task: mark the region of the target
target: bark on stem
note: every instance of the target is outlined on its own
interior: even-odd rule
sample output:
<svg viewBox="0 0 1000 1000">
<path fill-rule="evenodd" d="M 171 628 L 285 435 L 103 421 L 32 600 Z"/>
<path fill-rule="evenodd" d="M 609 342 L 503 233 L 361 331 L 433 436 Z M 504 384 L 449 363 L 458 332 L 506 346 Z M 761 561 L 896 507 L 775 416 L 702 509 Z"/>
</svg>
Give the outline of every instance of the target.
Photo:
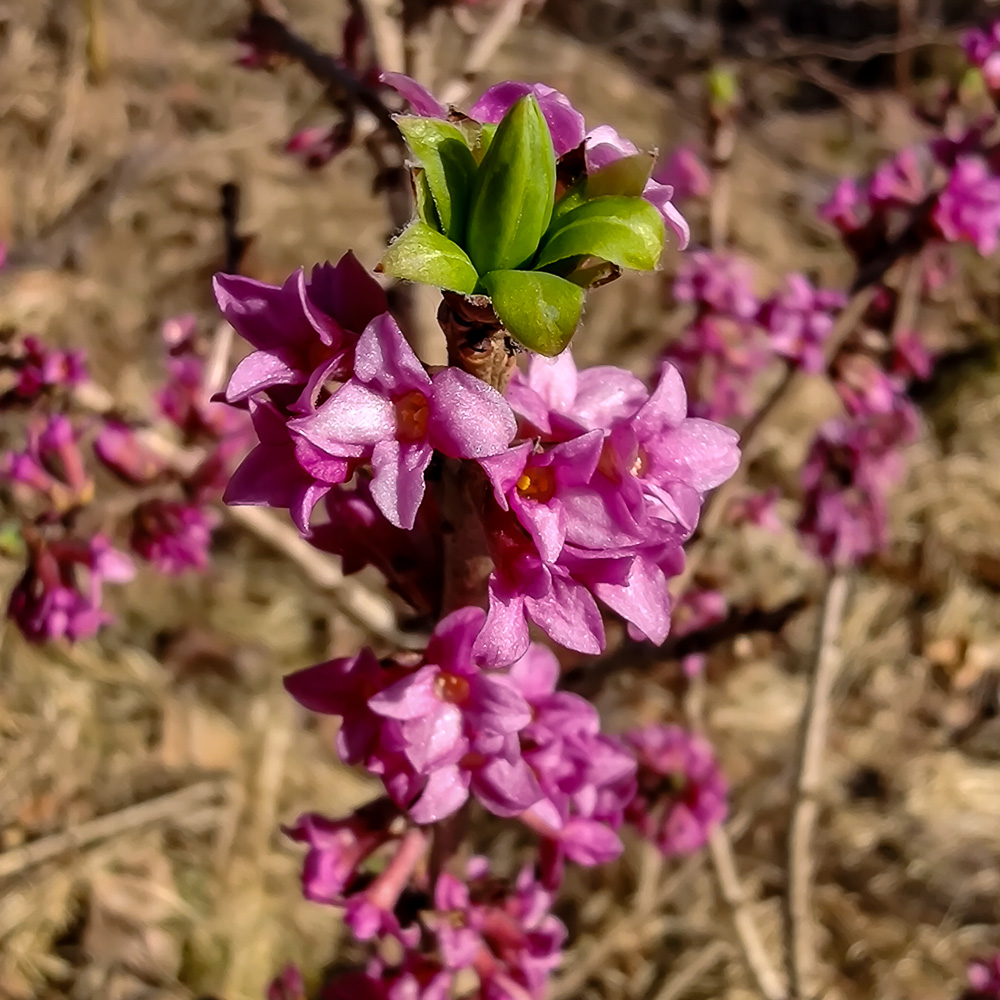
<svg viewBox="0 0 1000 1000">
<path fill-rule="evenodd" d="M 488 500 L 489 484 L 476 462 L 450 458 L 443 461 L 438 496 L 443 532 L 444 580 L 441 613 L 446 614 L 462 606 L 485 606 L 487 602 L 487 582 L 493 565 L 488 550 L 482 515 Z M 515 349 L 485 296 L 466 297 L 445 291 L 438 313 L 438 320 L 446 339 L 449 364 L 469 373 L 503 393 L 515 366 Z"/>
</svg>

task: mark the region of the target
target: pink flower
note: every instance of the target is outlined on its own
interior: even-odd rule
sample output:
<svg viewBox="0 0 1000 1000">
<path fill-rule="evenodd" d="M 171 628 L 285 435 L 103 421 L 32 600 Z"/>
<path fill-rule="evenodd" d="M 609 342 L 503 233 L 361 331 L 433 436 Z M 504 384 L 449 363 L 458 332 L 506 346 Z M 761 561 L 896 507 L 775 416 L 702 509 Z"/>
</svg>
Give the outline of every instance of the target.
<svg viewBox="0 0 1000 1000">
<path fill-rule="evenodd" d="M 787 278 L 783 289 L 773 295 L 762 305 L 758 321 L 768 334 L 771 345 L 778 353 L 807 372 L 819 374 L 825 367 L 824 344 L 833 327 L 835 313 L 845 305 L 846 298 L 842 293 L 814 288 L 805 276 L 795 273 Z"/>
<path fill-rule="evenodd" d="M 291 433 L 287 417 L 267 400 L 250 400 L 249 408 L 258 443 L 246 456 L 230 478 L 223 497 L 226 504 L 264 506 L 288 509 L 295 525 L 303 535 L 310 535 L 310 519 L 315 506 L 334 486 L 350 479 L 361 458 L 333 456 L 313 445 L 304 437 Z"/>
<path fill-rule="evenodd" d="M 387 312 L 369 323 L 357 344 L 353 376 L 313 413 L 289 422 L 289 429 L 326 455 L 349 459 L 367 458 L 374 471 L 370 494 L 388 521 L 407 530 L 413 526 L 425 489 L 424 474 L 435 450 L 456 458 L 482 458 L 504 450 L 517 431 L 512 413 L 499 393 L 471 375 L 451 367 L 429 377 Z"/>
<path fill-rule="evenodd" d="M 1000 247 L 1000 179 L 983 158 L 976 156 L 959 156 L 933 210 L 932 219 L 943 239 L 949 242 L 965 241 L 973 244 L 982 256 L 990 255 Z"/>
<path fill-rule="evenodd" d="M 727 812 L 727 788 L 710 745 L 701 737 L 674 726 L 653 725 L 627 733 L 625 739 L 638 758 L 638 792 L 627 808 L 627 818 L 666 855 L 690 854 L 704 846 L 712 829 L 725 819 Z"/>
<path fill-rule="evenodd" d="M 87 371 L 83 351 L 65 351 L 46 346 L 39 337 L 25 336 L 21 343 L 21 356 L 16 360 L 17 380 L 12 392 L 20 402 L 30 402 L 47 390 L 71 388 L 87 380 Z M 0 244 L 0 269 L 3 263 L 2 256 L 3 248 Z"/>
<path fill-rule="evenodd" d="M 635 760 L 617 739 L 601 735 L 599 718 L 593 706 L 577 695 L 555 691 L 559 667 L 551 651 L 532 643 L 523 658 L 510 668 L 510 679 L 532 706 L 534 718 L 522 735 L 525 759 L 537 777 L 545 796 L 520 818 L 543 838 L 543 872 L 546 885 L 556 885 L 561 877 L 563 857 L 587 866 L 608 862 L 621 854 L 622 845 L 615 832 L 623 821 L 624 809 L 634 794 Z"/>
<path fill-rule="evenodd" d="M 302 268 L 293 273 L 280 288 L 240 276 L 219 274 L 213 280 L 219 309 L 240 335 L 256 349 L 237 366 L 226 389 L 226 401 L 234 403 L 266 391 L 278 405 L 296 404 L 299 410 L 309 411 L 311 401 L 326 379 L 344 378 L 350 373 L 355 345 L 362 330 L 387 307 L 385 296 L 375 279 L 362 267 L 352 253 L 346 253 L 336 265 L 325 263 L 314 267 L 308 277 Z"/>
<path fill-rule="evenodd" d="M 681 201 L 691 198 L 706 198 L 711 189 L 711 176 L 708 169 L 691 146 L 682 145 L 674 149 L 663 163 L 653 174 L 654 181 L 673 188 L 675 200 Z"/>
<path fill-rule="evenodd" d="M 129 546 L 139 557 L 153 564 L 157 570 L 168 575 L 175 575 L 191 569 L 204 570 L 208 567 L 212 531 L 219 522 L 216 514 L 197 505 L 160 498 L 154 498 L 139 504 L 133 512 Z"/>
<path fill-rule="evenodd" d="M 34 642 L 64 638 L 74 641 L 90 637 L 114 619 L 101 607 L 104 582 L 123 583 L 132 578 L 134 571 L 131 561 L 123 554 L 112 548 L 106 536 L 96 535 L 87 542 L 66 540 L 31 545 L 27 569 L 10 594 L 7 612 L 28 639 Z"/>
<path fill-rule="evenodd" d="M 101 463 L 126 483 L 136 486 L 148 485 L 160 477 L 166 470 L 165 462 L 157 455 L 143 445 L 134 429 L 123 423 L 113 419 L 105 422 L 93 443 L 95 455 Z"/>
<path fill-rule="evenodd" d="M 0 466 L 0 474 L 14 483 L 26 488 L 52 508 L 52 513 L 60 515 L 92 501 L 94 487 L 79 446 L 80 430 L 65 416 L 57 414 L 29 423 L 25 450 L 6 453 Z"/>
</svg>

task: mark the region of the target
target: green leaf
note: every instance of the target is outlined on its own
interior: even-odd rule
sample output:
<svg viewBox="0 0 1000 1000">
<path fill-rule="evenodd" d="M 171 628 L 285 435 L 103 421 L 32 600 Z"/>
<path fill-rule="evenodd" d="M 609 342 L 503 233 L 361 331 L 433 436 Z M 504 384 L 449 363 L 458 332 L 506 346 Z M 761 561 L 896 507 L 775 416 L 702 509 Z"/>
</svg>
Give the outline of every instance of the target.
<svg viewBox="0 0 1000 1000">
<path fill-rule="evenodd" d="M 415 156 L 424 168 L 426 181 L 433 197 L 442 231 L 450 239 L 460 244 L 464 241 L 469 202 L 477 168 L 475 160 L 463 132 L 453 124 L 437 119 L 409 116 L 398 116 L 395 120 Z"/>
<path fill-rule="evenodd" d="M 664 226 L 659 212 L 653 205 L 641 198 L 609 196 L 591 200 L 565 214 L 544 244 L 533 266 L 540 269 L 570 257 L 590 256 L 636 270 L 649 270 L 655 267 L 662 252 L 664 237 Z"/>
<path fill-rule="evenodd" d="M 611 196 L 640 197 L 651 174 L 655 159 L 653 153 L 637 153 L 622 157 L 608 164 L 583 178 L 571 187 L 555 206 L 549 229 L 550 233 L 556 228 L 556 224 L 564 215 L 593 198 Z"/>
<path fill-rule="evenodd" d="M 441 232 L 442 228 L 438 214 L 426 176 L 426 171 L 420 167 L 412 169 L 413 188 L 418 218 L 437 231 Z"/>
<path fill-rule="evenodd" d="M 556 161 L 550 133 L 535 96 L 529 94 L 516 102 L 501 122 L 476 174 L 465 246 L 479 273 L 515 268 L 527 262 L 534 254 L 551 218 L 556 184 Z"/>
<path fill-rule="evenodd" d="M 478 278 L 475 268 L 462 248 L 421 220 L 412 223 L 389 247 L 380 264 L 381 271 L 393 277 L 431 285 L 448 290 L 469 294 L 475 289 Z"/>
<path fill-rule="evenodd" d="M 655 160 L 653 153 L 636 153 L 619 158 L 588 175 L 585 182 L 587 199 L 608 196 L 640 197 L 651 175 Z"/>
<path fill-rule="evenodd" d="M 481 278 L 481 286 L 491 298 L 494 310 L 508 332 L 528 350 L 551 357 L 560 353 L 569 342 L 579 322 L 583 301 L 583 289 L 564 279 L 548 273 L 514 270 L 492 271 Z"/>
</svg>

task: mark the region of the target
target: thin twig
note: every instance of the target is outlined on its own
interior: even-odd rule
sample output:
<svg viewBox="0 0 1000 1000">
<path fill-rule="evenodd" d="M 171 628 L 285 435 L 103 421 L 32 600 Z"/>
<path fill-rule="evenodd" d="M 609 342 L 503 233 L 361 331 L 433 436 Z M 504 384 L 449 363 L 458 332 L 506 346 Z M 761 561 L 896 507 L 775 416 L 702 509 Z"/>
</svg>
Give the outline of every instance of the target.
<svg viewBox="0 0 1000 1000">
<path fill-rule="evenodd" d="M 672 976 L 668 979 L 654 996 L 653 1000 L 676 1000 L 685 995 L 692 986 L 696 984 L 703 975 L 725 956 L 729 949 L 729 945 L 720 939 L 709 944 L 689 960 Z"/>
<path fill-rule="evenodd" d="M 503 0 L 493 16 L 473 40 L 458 77 L 442 87 L 442 102 L 446 104 L 457 104 L 469 96 L 474 81 L 489 65 L 498 51 L 520 23 L 528 0 Z"/>
<path fill-rule="evenodd" d="M 664 662 L 679 660 L 689 655 L 706 653 L 722 643 L 741 636 L 759 633 L 777 634 L 812 602 L 807 595 L 799 595 L 772 609 L 748 608 L 733 608 L 724 619 L 682 635 L 671 636 L 658 648 L 647 641 L 638 641 L 627 638 L 615 649 L 595 661 L 569 671 L 562 676 L 562 686 L 584 696 L 596 695 L 607 678 L 620 670 L 641 671 Z"/>
<path fill-rule="evenodd" d="M 749 898 L 738 876 L 732 845 L 722 826 L 715 828 L 709 838 L 708 847 L 721 895 L 730 911 L 734 928 L 748 968 L 761 995 L 768 1000 L 783 1000 L 786 995 L 785 986 L 763 943 Z"/>
<path fill-rule="evenodd" d="M 388 108 L 377 91 L 360 80 L 333 56 L 319 50 L 292 30 L 288 25 L 272 12 L 265 0 L 251 0 L 250 30 L 253 35 L 264 40 L 270 50 L 286 56 L 299 64 L 331 93 L 341 92 L 373 115 L 391 139 L 402 145 L 402 137 Z"/>
<path fill-rule="evenodd" d="M 849 580 L 847 572 L 837 568 L 829 579 L 821 613 L 815 650 L 814 667 L 804 712 L 796 784 L 787 845 L 787 887 L 785 897 L 785 960 L 792 996 L 797 997 L 815 996 L 818 987 L 816 929 L 811 902 L 811 885 L 814 868 L 812 840 L 819 809 L 818 796 L 821 788 L 832 690 L 843 660 L 839 641 L 846 604 Z"/>
<path fill-rule="evenodd" d="M 715 826 L 709 835 L 708 848 L 720 893 L 730 913 L 734 929 L 747 967 L 760 994 L 767 1000 L 783 1000 L 787 996 L 785 985 L 763 942 L 753 910 L 752 903 L 738 875 L 732 844 L 725 826 Z M 699 732 L 703 730 L 703 707 L 705 684 L 704 678 L 700 676 L 691 679 L 685 699 L 685 712 L 688 723 L 692 730 Z"/>
<path fill-rule="evenodd" d="M 230 519 L 251 531 L 254 535 L 297 565 L 312 583 L 334 595 L 339 608 L 354 621 L 371 633 L 400 648 L 423 648 L 427 637 L 404 632 L 398 628 L 392 608 L 388 601 L 372 592 L 356 581 L 345 578 L 339 566 L 327 555 L 314 548 L 289 524 L 279 519 L 265 508 L 249 506 L 225 507 L 225 512 Z"/>
<path fill-rule="evenodd" d="M 149 825 L 173 819 L 183 824 L 189 816 L 203 811 L 207 805 L 220 806 L 225 796 L 227 783 L 225 779 L 213 778 L 88 821 L 70 829 L 44 837 L 0 854 L 0 880 L 51 860 L 69 851 L 82 849 L 94 843 Z"/>
<path fill-rule="evenodd" d="M 392 10 L 394 0 L 360 0 L 361 5 L 374 42 L 378 65 L 382 70 L 392 72 L 406 72 L 406 57 L 403 31 L 402 26 Z"/>
</svg>

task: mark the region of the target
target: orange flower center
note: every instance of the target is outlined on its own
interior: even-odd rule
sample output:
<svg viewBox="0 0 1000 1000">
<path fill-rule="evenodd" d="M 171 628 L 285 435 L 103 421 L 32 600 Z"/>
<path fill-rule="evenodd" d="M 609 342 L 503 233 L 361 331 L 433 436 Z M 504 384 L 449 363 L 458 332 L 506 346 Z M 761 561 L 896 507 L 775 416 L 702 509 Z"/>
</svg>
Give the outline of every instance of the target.
<svg viewBox="0 0 1000 1000">
<path fill-rule="evenodd" d="M 517 482 L 516 487 L 519 494 L 524 498 L 544 503 L 551 499 L 555 491 L 555 477 L 551 468 L 546 466 L 526 468 Z"/>
<path fill-rule="evenodd" d="M 429 416 L 429 405 L 426 397 L 420 391 L 411 391 L 395 400 L 396 424 L 396 436 L 399 441 L 412 442 L 423 440 L 426 436 Z"/>
<path fill-rule="evenodd" d="M 470 694 L 470 685 L 466 679 L 457 675 L 442 672 L 436 678 L 434 684 L 435 694 L 443 701 L 455 704 L 460 704 L 467 700 Z"/>
</svg>

